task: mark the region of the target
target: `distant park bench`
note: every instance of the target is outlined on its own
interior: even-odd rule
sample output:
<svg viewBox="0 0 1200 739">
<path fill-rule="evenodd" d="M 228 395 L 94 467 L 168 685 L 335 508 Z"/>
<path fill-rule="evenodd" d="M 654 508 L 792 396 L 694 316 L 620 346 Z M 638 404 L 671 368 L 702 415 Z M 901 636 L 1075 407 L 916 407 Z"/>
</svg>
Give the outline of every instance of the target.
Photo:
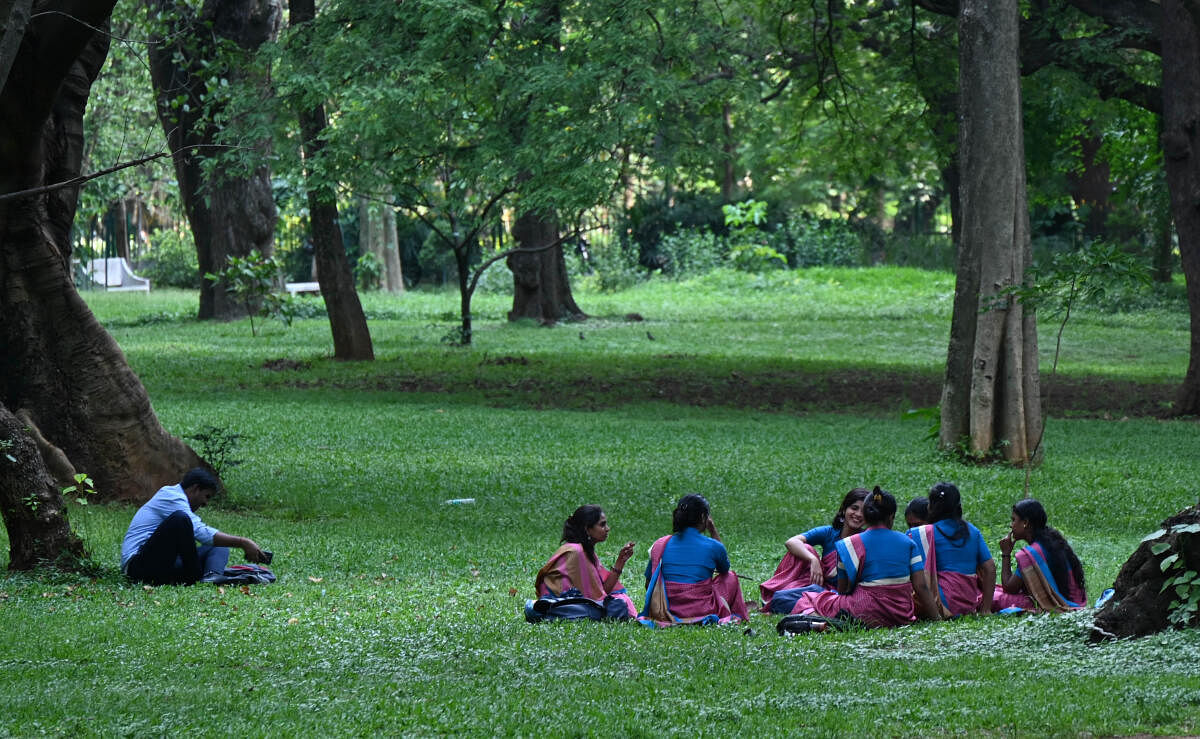
<svg viewBox="0 0 1200 739">
<path fill-rule="evenodd" d="M 289 295 L 320 295 L 320 287 L 318 282 L 293 282 L 285 284 L 285 288 Z"/>
<path fill-rule="evenodd" d="M 114 257 L 97 259 L 83 265 L 82 274 L 96 285 L 101 286 L 110 291 L 150 291 L 150 280 L 134 274 L 129 264 L 124 258 Z"/>
</svg>

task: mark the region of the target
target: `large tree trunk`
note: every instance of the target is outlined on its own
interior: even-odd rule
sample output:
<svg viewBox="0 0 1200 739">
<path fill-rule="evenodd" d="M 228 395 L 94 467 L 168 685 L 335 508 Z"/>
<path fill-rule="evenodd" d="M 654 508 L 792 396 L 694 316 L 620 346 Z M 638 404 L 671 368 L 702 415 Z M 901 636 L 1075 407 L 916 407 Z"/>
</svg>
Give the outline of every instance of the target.
<svg viewBox="0 0 1200 739">
<path fill-rule="evenodd" d="M 277 214 L 268 169 L 263 165 L 247 176 L 204 175 L 204 162 L 215 155 L 216 128 L 205 122 L 207 86 L 214 73 L 212 66 L 219 42 L 232 42 L 248 54 L 277 37 L 282 12 L 280 0 L 206 0 L 198 17 L 185 3 L 174 0 L 144 0 L 148 9 L 172 20 L 171 34 L 149 45 L 150 66 L 159 118 L 171 150 L 181 195 L 193 234 L 201 275 L 225 269 L 229 256 L 245 256 L 255 249 L 265 256 L 271 254 Z M 226 319 L 245 315 L 245 304 L 229 294 L 223 281 L 215 283 L 202 278 L 198 316 L 202 319 Z M 225 77 L 253 84 L 244 70 L 231 67 L 220 71 Z M 263 140 L 256 145 L 267 149 L 270 142 Z M 180 95 L 186 95 L 186 105 L 179 104 Z"/>
<path fill-rule="evenodd" d="M 43 458 L 62 458 L 68 466 L 92 476 L 103 499 L 143 500 L 164 483 L 176 481 L 186 469 L 200 462 L 194 452 L 160 427 L 144 388 L 130 369 L 120 348 L 98 323 L 73 286 L 69 270 L 71 226 L 79 189 L 62 188 L 0 201 L 0 395 L 2 434 L 27 456 L 31 443 Z M 108 40 L 103 30 L 113 3 L 39 2 L 0 98 L 0 195 L 60 183 L 80 174 L 82 154 L 82 116 L 90 87 L 107 54 Z M 10 452 L 19 461 L 12 463 L 0 455 L 0 499 L 14 552 L 10 566 L 29 566 L 33 559 L 54 559 L 59 553 L 75 551 L 74 538 L 62 534 L 61 507 L 47 487 L 46 465 Z M 40 501 L 36 517 L 13 515 L 16 495 L 35 495 Z M 15 427 L 11 417 L 23 410 Z"/>
<path fill-rule="evenodd" d="M 1018 0 L 961 0 L 959 20 L 960 66 L 960 149 L 963 227 L 958 256 L 956 292 L 942 401 L 940 445 L 951 450 L 963 444 L 971 454 L 986 455 L 997 452 L 1010 462 L 1029 463 L 1039 448 L 1042 430 L 1036 327 L 1034 313 L 1001 292 L 1022 282 L 1031 256 L 1025 181 L 1018 52 Z"/>
<path fill-rule="evenodd" d="M 335 191 L 326 183 L 317 182 L 309 171 L 307 190 L 314 249 L 315 270 L 330 321 L 334 348 L 334 358 L 342 360 L 374 360 L 373 346 L 363 310 L 356 291 L 339 224 Z M 328 123 L 323 104 L 298 111 L 304 157 L 309 163 L 319 156 L 324 144 L 320 138 Z M 315 19 L 314 0 L 293 0 L 290 6 L 291 14 L 290 23 L 294 28 Z"/>
<path fill-rule="evenodd" d="M 1163 135 L 1162 139 L 1172 212 L 1178 237 L 1182 268 L 1186 281 L 1191 324 L 1189 366 L 1174 409 L 1179 415 L 1200 415 L 1200 0 L 1162 0 Z"/>
<path fill-rule="evenodd" d="M 586 317 L 573 299 L 566 270 L 565 260 L 561 244 L 550 246 L 559 240 L 558 224 L 554 219 L 527 212 L 517 219 L 513 226 L 512 232 L 518 248 L 524 250 L 538 250 L 530 253 L 517 252 L 507 257 L 506 264 L 512 272 L 514 280 L 513 309 L 507 314 L 510 321 L 528 318 L 546 324 L 552 324 L 563 319 L 578 320 Z"/>
</svg>

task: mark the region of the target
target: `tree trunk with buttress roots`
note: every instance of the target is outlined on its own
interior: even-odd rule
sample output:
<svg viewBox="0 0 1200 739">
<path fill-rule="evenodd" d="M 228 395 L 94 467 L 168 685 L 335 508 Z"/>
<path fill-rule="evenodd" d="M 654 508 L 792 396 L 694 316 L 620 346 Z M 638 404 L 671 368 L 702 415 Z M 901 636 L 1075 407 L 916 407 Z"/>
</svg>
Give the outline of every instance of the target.
<svg viewBox="0 0 1200 739">
<path fill-rule="evenodd" d="M 570 287 L 562 245 L 554 243 L 559 240 L 558 224 L 555 219 L 528 212 L 516 219 L 512 231 L 518 249 L 531 251 L 514 253 L 506 258 L 506 264 L 513 274 L 514 284 L 513 308 L 508 315 L 509 320 L 532 319 L 544 324 L 551 324 L 561 320 L 579 320 L 587 317 L 575 302 Z"/>
<path fill-rule="evenodd" d="M 178 481 L 185 470 L 201 462 L 193 451 L 159 425 L 144 388 L 113 338 L 103 329 L 74 288 L 70 270 L 70 230 L 78 198 L 78 187 L 0 199 L 0 447 L 0 497 L 11 548 L 10 567 L 25 567 L 78 550 L 78 542 L 69 533 L 59 487 L 74 470 L 90 475 L 102 499 L 146 500 L 161 485 Z M 90 87 L 106 56 L 109 40 L 104 30 L 113 3 L 38 2 L 0 96 L 0 198 L 68 180 L 80 173 L 83 140 L 82 117 Z"/>
<path fill-rule="evenodd" d="M 1025 176 L 1018 53 L 1018 0 L 962 0 L 959 13 L 961 210 L 963 221 L 956 268 L 956 289 L 941 409 L 940 446 L 979 455 L 998 454 L 1009 462 L 1026 464 L 1037 461 L 1043 429 L 1035 315 L 1003 290 L 1021 284 L 1031 258 Z"/>
</svg>

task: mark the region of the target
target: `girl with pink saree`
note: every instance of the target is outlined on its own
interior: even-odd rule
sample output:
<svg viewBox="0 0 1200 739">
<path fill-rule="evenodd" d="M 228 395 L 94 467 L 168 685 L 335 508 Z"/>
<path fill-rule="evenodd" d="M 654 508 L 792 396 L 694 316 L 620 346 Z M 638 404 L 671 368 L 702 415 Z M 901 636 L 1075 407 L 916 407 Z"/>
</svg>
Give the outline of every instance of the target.
<svg viewBox="0 0 1200 739">
<path fill-rule="evenodd" d="M 1019 501 L 1012 509 L 1010 533 L 999 541 L 1002 557 L 1001 584 L 994 589 L 993 611 L 1006 613 L 1029 612 L 1063 612 L 1084 607 L 1087 602 L 1084 574 L 1082 565 L 1063 535 L 1047 523 L 1047 515 L 1040 501 L 1031 498 Z M 1017 568 L 1014 572 L 1011 565 L 1013 548 L 1017 539 L 1029 542 L 1016 553 Z"/>
<path fill-rule="evenodd" d="M 798 614 L 815 614 L 828 618 L 851 616 L 871 627 L 904 625 L 916 621 L 914 601 L 919 604 L 923 615 L 933 621 L 941 618 L 923 572 L 921 558 L 912 539 L 899 532 L 891 530 L 897 508 L 894 496 L 876 486 L 864 502 L 865 531 L 837 542 L 839 557 L 837 591 L 807 592 L 801 595 L 791 613 Z"/>
<path fill-rule="evenodd" d="M 978 528 L 962 519 L 961 495 L 957 487 L 950 482 L 939 482 L 932 487 L 928 496 L 927 516 L 929 523 L 909 530 L 908 534 L 916 543 L 924 563 L 924 569 L 931 592 L 937 596 L 937 603 L 943 619 L 969 614 L 991 614 L 996 571 L 994 561 Z"/>
<path fill-rule="evenodd" d="M 565 597 L 580 596 L 594 601 L 601 606 L 608 597 L 622 601 L 630 618 L 637 616 L 637 610 L 619 578 L 634 549 L 634 542 L 628 542 L 619 550 L 612 570 L 606 569 L 599 561 L 594 550 L 595 544 L 604 542 L 608 537 L 610 529 L 603 509 L 595 505 L 582 505 L 564 523 L 560 547 L 536 575 L 535 587 L 539 596 Z"/>
<path fill-rule="evenodd" d="M 814 528 L 792 537 L 785 542 L 786 553 L 770 579 L 759 586 L 763 612 L 789 613 L 802 592 L 833 588 L 836 584 L 838 556 L 835 543 L 863 530 L 864 522 L 862 513 L 863 501 L 870 492 L 864 488 L 855 488 L 845 496 L 831 524 Z M 821 549 L 821 555 L 816 554 L 818 545 Z"/>
<path fill-rule="evenodd" d="M 748 615 L 737 576 L 730 568 L 727 552 L 711 517 L 708 503 L 701 495 L 689 494 L 680 499 L 673 514 L 673 534 L 659 539 L 652 545 L 646 573 L 647 584 L 645 606 L 638 620 L 650 628 L 684 624 L 724 624 L 747 619 Z"/>
</svg>

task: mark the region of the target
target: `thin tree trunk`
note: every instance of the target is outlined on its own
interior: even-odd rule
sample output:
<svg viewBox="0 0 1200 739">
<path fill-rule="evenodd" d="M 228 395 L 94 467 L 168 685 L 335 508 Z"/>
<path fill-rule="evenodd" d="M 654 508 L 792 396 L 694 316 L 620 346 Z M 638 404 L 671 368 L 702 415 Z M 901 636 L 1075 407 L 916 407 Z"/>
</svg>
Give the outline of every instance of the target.
<svg viewBox="0 0 1200 739">
<path fill-rule="evenodd" d="M 404 292 L 403 278 L 399 255 L 394 207 L 387 203 L 375 202 L 364 196 L 359 197 L 360 253 L 370 253 L 378 260 L 381 270 L 377 287 L 392 293 Z"/>
<path fill-rule="evenodd" d="M 1163 136 L 1162 140 L 1172 213 L 1178 238 L 1182 270 L 1186 278 L 1190 320 L 1190 359 L 1187 373 L 1177 396 L 1174 412 L 1180 415 L 1200 415 L 1200 3 L 1196 0 L 1162 0 Z"/>
<path fill-rule="evenodd" d="M 1153 254 L 1152 275 L 1155 282 L 1166 284 L 1172 282 L 1174 261 L 1173 220 L 1168 209 L 1152 216 L 1154 245 Z"/>
<path fill-rule="evenodd" d="M 112 236 L 115 256 L 128 260 L 129 256 L 129 249 L 128 216 L 125 198 L 120 198 L 111 204 L 110 212 L 112 216 L 113 227 Z"/>
<path fill-rule="evenodd" d="M 358 248 L 360 261 L 364 255 L 371 254 L 379 259 L 380 255 L 377 218 L 373 217 L 371 201 L 365 196 L 358 196 Z M 369 287 L 376 288 L 378 284 Z"/>
<path fill-rule="evenodd" d="M 307 190 L 314 249 L 315 270 L 330 321 L 335 360 L 374 360 L 372 343 L 362 306 L 356 291 L 339 224 L 335 193 L 327 184 L 315 182 L 309 171 Z M 319 157 L 323 144 L 320 136 L 328 124 L 323 104 L 298 111 L 304 158 L 309 162 Z M 293 0 L 290 5 L 292 26 L 297 27 L 315 19 L 315 6 L 313 0 Z"/>
<path fill-rule="evenodd" d="M 736 177 L 736 153 L 737 149 L 733 134 L 731 107 L 727 102 L 722 109 L 722 125 L 723 139 L 721 164 L 718 173 L 721 184 L 722 202 L 727 203 L 732 203 L 735 197 Z"/>
<path fill-rule="evenodd" d="M 1112 189 L 1111 176 L 1111 168 L 1108 162 L 1099 158 L 1103 141 L 1100 135 L 1090 134 L 1076 137 L 1080 147 L 1082 168 L 1078 173 L 1068 173 L 1071 196 L 1077 208 L 1086 208 L 1086 215 L 1083 225 L 1083 234 L 1086 240 L 1102 239 L 1107 232 L 1107 221 L 1111 208 L 1110 202 Z"/>
<path fill-rule="evenodd" d="M 1027 463 L 1040 448 L 1042 424 L 1035 316 L 1002 291 L 1023 282 L 1031 251 L 1025 182 L 1018 51 L 1018 12 L 1016 0 L 963 0 L 960 4 L 959 29 L 960 55 L 960 150 L 963 226 L 958 260 L 956 293 L 942 402 L 940 442 L 943 448 L 965 448 L 974 455 L 998 453 L 1010 462 Z"/>
<path fill-rule="evenodd" d="M 384 288 L 390 293 L 402 293 L 405 289 L 402 264 L 399 249 L 395 209 L 390 205 L 384 205 L 380 214 L 380 242 L 384 272 Z"/>
<path fill-rule="evenodd" d="M 471 312 L 471 303 L 473 294 L 470 288 L 470 244 L 463 243 L 455 246 L 454 251 L 457 269 L 457 276 L 459 284 L 461 324 L 460 333 L 460 343 L 464 346 L 472 345 L 473 335 L 473 322 Z"/>
</svg>

